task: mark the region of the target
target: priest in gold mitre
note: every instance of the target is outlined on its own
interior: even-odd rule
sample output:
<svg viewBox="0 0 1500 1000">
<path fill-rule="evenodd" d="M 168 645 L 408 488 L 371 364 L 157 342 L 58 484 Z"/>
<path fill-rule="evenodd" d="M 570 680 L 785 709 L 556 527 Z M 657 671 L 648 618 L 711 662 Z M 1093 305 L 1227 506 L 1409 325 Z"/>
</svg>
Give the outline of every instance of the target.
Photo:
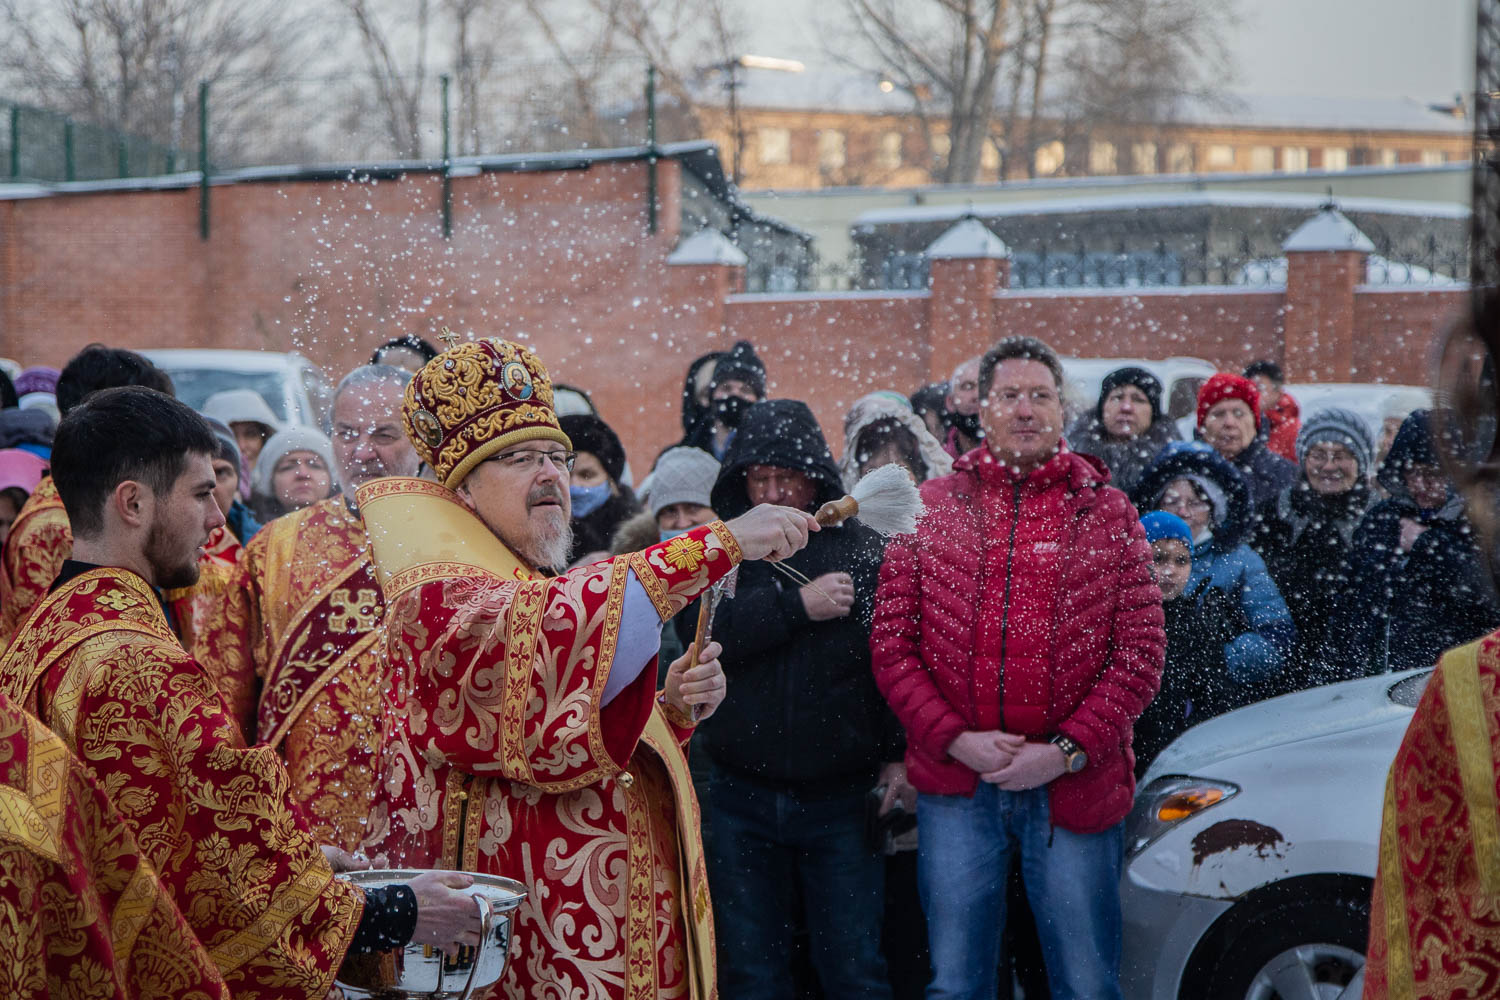
<svg viewBox="0 0 1500 1000">
<path fill-rule="evenodd" d="M 1446 652 L 1428 681 L 1389 773 L 1386 787 L 1363 997 L 1367 1000 L 1486 1000 L 1500 995 L 1500 807 L 1496 807 L 1500 750 L 1500 632 Z"/>
<path fill-rule="evenodd" d="M 63 742 L 5 696 L 0 694 L 0 995 L 11 1000 L 41 1000 L 62 996 L 78 1000 L 131 1000 L 160 997 L 175 1000 L 229 1000 L 230 994 L 214 963 L 185 921 L 118 814 Z"/>
<path fill-rule="evenodd" d="M 569 550 L 571 443 L 558 426 L 549 374 L 535 352 L 520 344 L 490 338 L 449 348 L 423 367 L 405 391 L 406 432 L 439 481 L 380 479 L 358 490 L 384 591 L 396 704 L 384 775 L 390 810 L 377 846 L 397 865 L 436 866 L 499 874 L 524 882 L 529 893 L 515 914 L 510 964 L 495 996 L 529 1000 L 559 997 L 635 998 L 716 996 L 711 914 L 701 850 L 698 809 L 683 755 L 697 706 L 711 712 L 726 690 L 713 643 L 691 664 L 689 654 L 675 662 L 658 692 L 656 662 L 661 624 L 747 559 L 786 557 L 803 546 L 816 523 L 802 511 L 764 505 L 727 524 L 717 520 L 650 549 L 557 574 Z"/>
<path fill-rule="evenodd" d="M 370 365 L 353 370 L 337 385 L 332 402 L 332 443 L 342 493 L 267 523 L 245 547 L 230 583 L 214 606 L 194 616 L 200 630 L 195 651 L 213 675 L 227 679 L 220 689 L 234 690 L 231 705 L 251 708 L 247 739 L 274 747 L 286 762 L 294 795 L 321 841 L 350 852 L 360 848 L 375 801 L 383 736 L 387 653 L 377 634 L 385 605 L 372 565 L 364 524 L 355 502 L 355 488 L 374 478 L 415 474 L 420 462 L 402 426 L 402 397 L 411 372 L 390 366 Z"/>
<path fill-rule="evenodd" d="M 283 764 L 269 748 L 247 749 L 206 671 L 181 646 L 167 622 L 162 592 L 195 582 L 203 546 L 224 520 L 213 496 L 215 439 L 203 418 L 165 394 L 137 386 L 97 391 L 69 412 L 57 429 L 52 458 L 53 479 L 74 533 L 71 554 L 0 660 L 0 691 L 38 717 L 77 756 L 116 810 L 237 1000 L 323 1000 L 346 954 L 418 943 L 451 946 L 478 943 L 477 906 L 463 891 L 470 879 L 458 873 L 428 873 L 402 885 L 364 891 L 337 879 L 291 797 Z"/>
</svg>

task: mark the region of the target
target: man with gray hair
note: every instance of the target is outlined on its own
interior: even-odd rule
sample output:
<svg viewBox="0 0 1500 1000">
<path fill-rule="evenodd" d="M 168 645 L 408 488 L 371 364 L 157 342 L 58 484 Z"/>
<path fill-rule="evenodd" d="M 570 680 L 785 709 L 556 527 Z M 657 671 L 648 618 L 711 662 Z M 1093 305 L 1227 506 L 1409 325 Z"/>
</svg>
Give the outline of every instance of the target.
<svg viewBox="0 0 1500 1000">
<path fill-rule="evenodd" d="M 238 676 L 255 711 L 243 720 L 248 741 L 271 745 L 285 758 L 294 796 L 304 807 L 311 827 L 326 843 L 350 852 L 358 849 L 377 804 L 383 737 L 383 698 L 388 674 L 386 646 L 375 638 L 384 610 L 384 597 L 372 566 L 364 524 L 354 501 L 356 487 L 378 477 L 416 475 L 420 461 L 401 424 L 402 398 L 411 373 L 388 365 L 367 365 L 350 372 L 339 384 L 333 397 L 331 434 L 337 477 L 344 492 L 269 523 L 245 548 L 210 642 L 199 644 L 220 660 L 216 674 Z"/>
</svg>

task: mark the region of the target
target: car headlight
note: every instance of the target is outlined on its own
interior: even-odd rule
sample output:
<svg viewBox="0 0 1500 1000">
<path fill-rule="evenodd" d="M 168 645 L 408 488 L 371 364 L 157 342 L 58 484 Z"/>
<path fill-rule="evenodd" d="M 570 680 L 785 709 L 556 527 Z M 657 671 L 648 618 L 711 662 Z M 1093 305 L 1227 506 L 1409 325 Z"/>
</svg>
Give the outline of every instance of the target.
<svg viewBox="0 0 1500 1000">
<path fill-rule="evenodd" d="M 1125 842 L 1127 860 L 1140 853 L 1177 824 L 1238 794 L 1239 787 L 1229 782 L 1193 776 L 1171 775 L 1158 778 L 1138 793 L 1126 826 Z"/>
</svg>

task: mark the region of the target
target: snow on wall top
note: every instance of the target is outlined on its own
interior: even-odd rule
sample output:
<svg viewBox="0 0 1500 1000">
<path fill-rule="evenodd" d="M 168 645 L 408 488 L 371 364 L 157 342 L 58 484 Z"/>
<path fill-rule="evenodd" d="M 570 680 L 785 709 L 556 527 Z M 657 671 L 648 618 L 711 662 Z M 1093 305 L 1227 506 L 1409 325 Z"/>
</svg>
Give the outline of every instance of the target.
<svg viewBox="0 0 1500 1000">
<path fill-rule="evenodd" d="M 705 228 L 684 239 L 666 260 L 669 265 L 721 265 L 741 267 L 748 265 L 748 256 L 717 230 Z"/>
<path fill-rule="evenodd" d="M 1373 242 L 1354 225 L 1349 219 L 1336 209 L 1327 208 L 1317 215 L 1305 222 L 1292 233 L 1282 245 L 1283 250 L 1289 252 L 1324 251 L 1357 251 L 1365 253 L 1373 253 L 1375 249 Z"/>
<path fill-rule="evenodd" d="M 930 260 L 957 259 L 1008 259 L 1011 251 L 1002 240 L 975 218 L 967 218 L 950 227 L 927 248 L 926 255 Z"/>
</svg>

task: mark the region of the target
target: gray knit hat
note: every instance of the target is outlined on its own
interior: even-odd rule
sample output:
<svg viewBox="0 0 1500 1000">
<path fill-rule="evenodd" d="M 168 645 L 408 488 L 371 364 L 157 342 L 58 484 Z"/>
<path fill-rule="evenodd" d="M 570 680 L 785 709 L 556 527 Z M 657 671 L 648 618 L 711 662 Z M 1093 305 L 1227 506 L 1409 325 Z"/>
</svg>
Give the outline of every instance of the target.
<svg viewBox="0 0 1500 1000">
<path fill-rule="evenodd" d="M 720 463 L 705 451 L 694 447 L 679 446 L 669 449 L 660 456 L 652 473 L 649 495 L 649 504 L 653 517 L 666 507 L 676 503 L 689 503 L 707 507 L 711 506 L 710 495 L 720 469 Z"/>
<path fill-rule="evenodd" d="M 1329 408 L 1317 411 L 1302 421 L 1295 448 L 1299 466 L 1304 464 L 1308 449 L 1314 444 L 1330 442 L 1342 445 L 1350 450 L 1356 460 L 1360 478 L 1367 477 L 1373 460 L 1374 446 L 1370 431 L 1364 419 L 1350 410 L 1341 408 Z"/>
</svg>

